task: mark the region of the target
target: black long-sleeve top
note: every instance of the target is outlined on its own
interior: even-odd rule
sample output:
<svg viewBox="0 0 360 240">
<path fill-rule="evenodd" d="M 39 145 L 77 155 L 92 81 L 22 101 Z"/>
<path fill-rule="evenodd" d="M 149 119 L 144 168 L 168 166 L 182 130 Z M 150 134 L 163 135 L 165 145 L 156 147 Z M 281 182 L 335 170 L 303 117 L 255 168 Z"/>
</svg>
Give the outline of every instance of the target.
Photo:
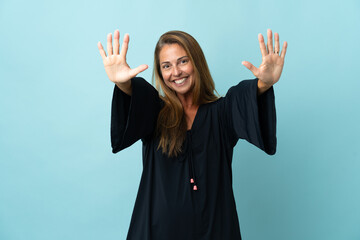
<svg viewBox="0 0 360 240">
<path fill-rule="evenodd" d="M 200 105 L 191 128 L 187 133 L 183 148 L 183 153 L 178 157 L 170 158 L 163 154 L 161 149 L 157 150 L 159 139 L 154 138 L 154 134 L 158 113 L 163 105 L 156 89 L 142 78 L 137 77 L 132 79 L 132 96 L 127 95 L 115 85 L 113 94 L 111 120 L 111 140 L 114 154 L 141 139 L 143 144 L 143 170 L 128 233 L 127 240 L 241 240 L 241 235 L 232 186 L 232 165 L 233 149 L 239 139 L 244 139 L 270 154 L 274 154 L 276 150 L 276 118 L 274 94 L 273 87 L 261 95 L 257 96 L 257 79 L 241 81 L 238 85 L 230 88 L 225 96 L 212 103 Z M 196 183 L 190 183 L 190 178 L 194 179 Z M 195 184 L 198 190 L 193 190 Z"/>
</svg>

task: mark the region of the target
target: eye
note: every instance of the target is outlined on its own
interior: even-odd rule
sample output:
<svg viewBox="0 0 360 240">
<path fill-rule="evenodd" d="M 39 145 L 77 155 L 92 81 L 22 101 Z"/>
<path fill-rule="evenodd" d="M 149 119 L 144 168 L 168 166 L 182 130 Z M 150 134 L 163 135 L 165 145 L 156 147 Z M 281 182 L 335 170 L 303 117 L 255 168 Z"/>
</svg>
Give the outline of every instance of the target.
<svg viewBox="0 0 360 240">
<path fill-rule="evenodd" d="M 166 69 L 170 67 L 168 64 L 165 64 L 161 67 L 164 69 Z"/>
<path fill-rule="evenodd" d="M 186 59 L 182 59 L 184 60 L 181 60 L 181 64 L 184 64 L 188 62 L 190 60 Z"/>
</svg>

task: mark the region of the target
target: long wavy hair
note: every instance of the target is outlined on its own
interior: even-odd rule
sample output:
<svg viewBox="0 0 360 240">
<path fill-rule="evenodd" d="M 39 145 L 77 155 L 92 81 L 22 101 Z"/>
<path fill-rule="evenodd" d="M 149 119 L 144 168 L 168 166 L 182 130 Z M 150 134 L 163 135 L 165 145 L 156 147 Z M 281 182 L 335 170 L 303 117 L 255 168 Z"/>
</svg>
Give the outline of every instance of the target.
<svg viewBox="0 0 360 240">
<path fill-rule="evenodd" d="M 186 137 L 187 125 L 183 107 L 179 99 L 174 91 L 166 85 L 162 76 L 160 66 L 160 59 L 159 54 L 164 45 L 176 44 L 180 45 L 186 52 L 194 69 L 194 86 L 192 90 L 193 96 L 193 104 L 200 106 L 202 104 L 213 102 L 218 99 L 218 95 L 215 89 L 215 85 L 209 70 L 203 51 L 197 41 L 190 34 L 180 31 L 170 31 L 163 34 L 158 41 L 155 48 L 154 57 L 154 67 L 152 79 L 153 83 L 155 82 L 156 87 L 164 104 L 158 116 L 156 131 L 156 135 L 160 138 L 159 142 L 158 149 L 162 148 L 162 152 L 170 157 L 176 157 L 181 153 L 183 143 Z"/>
</svg>

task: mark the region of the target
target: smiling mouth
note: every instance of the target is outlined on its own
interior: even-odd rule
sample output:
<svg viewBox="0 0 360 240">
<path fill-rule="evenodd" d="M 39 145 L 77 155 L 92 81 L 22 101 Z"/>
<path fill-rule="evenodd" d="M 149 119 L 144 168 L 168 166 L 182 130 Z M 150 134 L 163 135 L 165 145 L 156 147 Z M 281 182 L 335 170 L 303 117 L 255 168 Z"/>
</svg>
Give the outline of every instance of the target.
<svg viewBox="0 0 360 240">
<path fill-rule="evenodd" d="M 180 84 L 184 82 L 187 78 L 188 77 L 186 77 L 179 79 L 171 81 L 177 83 L 175 84 Z"/>
</svg>

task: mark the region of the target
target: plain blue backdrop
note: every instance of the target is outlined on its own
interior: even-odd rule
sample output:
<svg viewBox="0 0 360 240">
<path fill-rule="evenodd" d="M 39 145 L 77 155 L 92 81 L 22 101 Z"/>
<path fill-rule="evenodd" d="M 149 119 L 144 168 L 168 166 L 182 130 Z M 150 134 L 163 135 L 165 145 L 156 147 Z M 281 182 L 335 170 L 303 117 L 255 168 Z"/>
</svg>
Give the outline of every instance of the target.
<svg viewBox="0 0 360 240">
<path fill-rule="evenodd" d="M 235 148 L 233 164 L 233 184 L 243 240 L 360 240 L 360 126 L 359 98 L 360 81 L 358 76 L 360 24 L 360 4 L 359 0 L 329 1 L 261 1 L 257 0 L 209 1 L 202 0 L 164 1 L 49 1 L 1 0 L 0 5 L 0 240 L 72 240 L 125 239 L 142 171 L 141 141 L 115 155 L 110 152 L 110 115 L 113 84 L 107 78 L 97 46 L 98 40 L 106 47 L 106 35 L 118 28 L 122 38 L 124 33 L 130 33 L 128 60 L 130 66 L 135 67 L 141 64 L 148 64 L 150 68 L 140 75 L 150 81 L 153 63 L 153 53 L 156 42 L 161 34 L 169 30 L 183 30 L 194 36 L 202 46 L 219 93 L 224 96 L 228 88 L 242 80 L 255 77 L 240 63 L 245 59 L 257 66 L 262 62 L 257 37 L 258 33 L 265 35 L 268 28 L 280 34 L 281 47 L 284 40 L 289 43 L 281 80 L 274 86 L 275 91 L 278 123 L 277 127 L 278 147 L 276 155 L 269 156 L 243 140 Z"/>
</svg>

